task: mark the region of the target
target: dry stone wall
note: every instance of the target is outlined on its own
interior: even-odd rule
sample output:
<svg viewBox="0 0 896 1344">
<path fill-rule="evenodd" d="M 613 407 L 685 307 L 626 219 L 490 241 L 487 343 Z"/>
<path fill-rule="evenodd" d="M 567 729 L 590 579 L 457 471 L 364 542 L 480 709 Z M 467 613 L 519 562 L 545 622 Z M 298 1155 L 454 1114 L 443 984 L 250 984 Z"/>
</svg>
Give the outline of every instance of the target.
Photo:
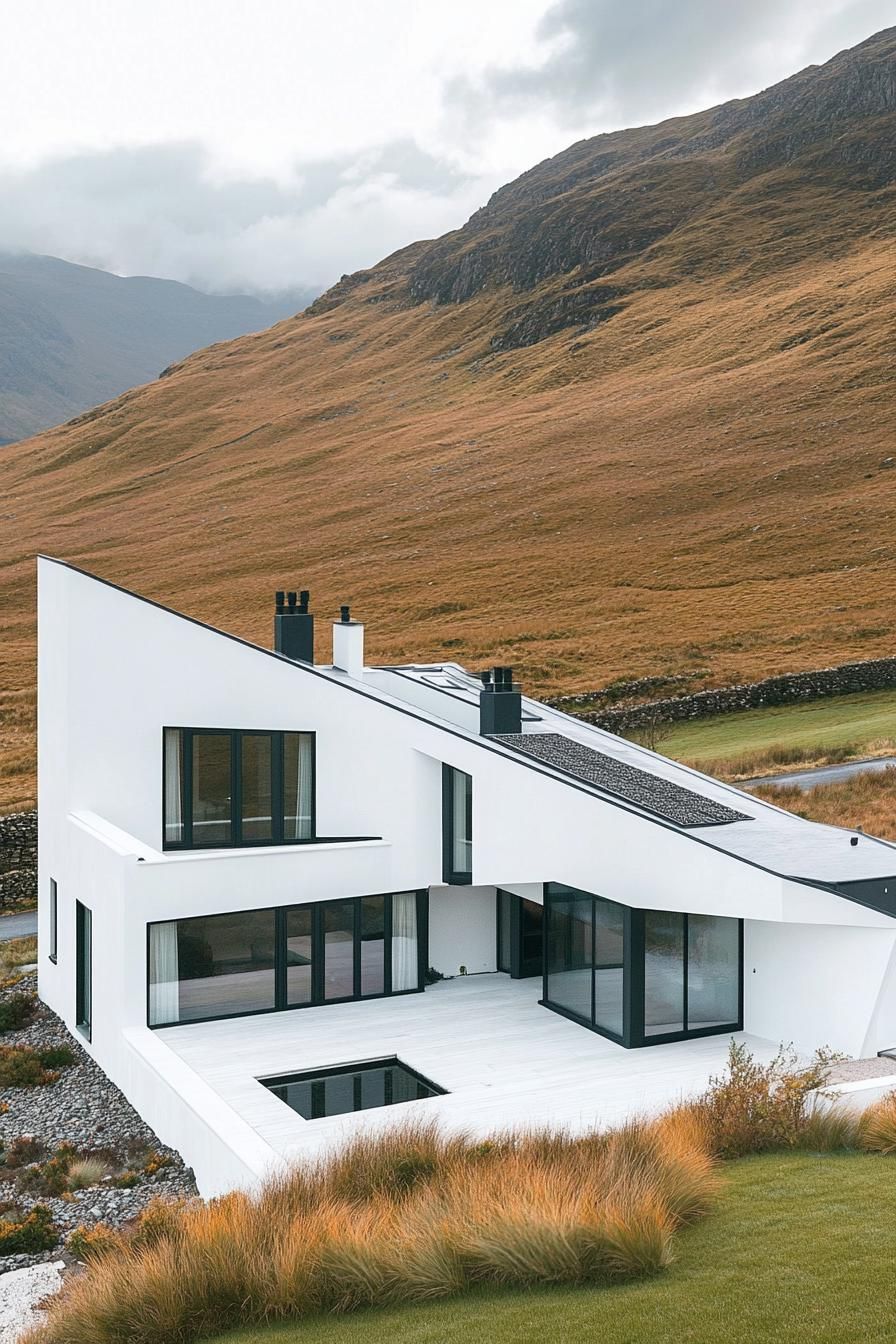
<svg viewBox="0 0 896 1344">
<path fill-rule="evenodd" d="M 0 816 L 0 912 L 36 904 L 37 900 L 37 811 L 29 811 Z"/>
<path fill-rule="evenodd" d="M 607 692 L 587 693 L 583 695 L 556 697 L 550 703 L 600 727 L 619 733 L 664 722 L 692 720 L 735 711 L 796 703 L 832 696 L 896 688 L 896 657 L 863 661 L 814 671 L 779 675 L 752 683 L 704 690 L 635 704 L 607 705 Z"/>
</svg>

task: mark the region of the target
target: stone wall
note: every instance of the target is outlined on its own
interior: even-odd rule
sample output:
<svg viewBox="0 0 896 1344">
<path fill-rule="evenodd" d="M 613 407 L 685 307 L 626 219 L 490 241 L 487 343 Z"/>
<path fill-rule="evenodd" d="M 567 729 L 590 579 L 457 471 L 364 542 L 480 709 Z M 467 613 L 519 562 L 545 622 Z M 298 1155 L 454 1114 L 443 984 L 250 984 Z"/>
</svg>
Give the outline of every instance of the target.
<svg viewBox="0 0 896 1344">
<path fill-rule="evenodd" d="M 549 703 L 598 726 L 619 733 L 664 722 L 693 720 L 734 711 L 780 705 L 866 691 L 896 688 L 896 657 L 863 661 L 809 672 L 786 674 L 752 683 L 705 690 L 634 704 L 610 705 L 608 692 L 600 691 L 574 696 L 555 697 Z"/>
<path fill-rule="evenodd" d="M 37 904 L 37 811 L 30 811 L 0 816 L 0 912 Z"/>
</svg>

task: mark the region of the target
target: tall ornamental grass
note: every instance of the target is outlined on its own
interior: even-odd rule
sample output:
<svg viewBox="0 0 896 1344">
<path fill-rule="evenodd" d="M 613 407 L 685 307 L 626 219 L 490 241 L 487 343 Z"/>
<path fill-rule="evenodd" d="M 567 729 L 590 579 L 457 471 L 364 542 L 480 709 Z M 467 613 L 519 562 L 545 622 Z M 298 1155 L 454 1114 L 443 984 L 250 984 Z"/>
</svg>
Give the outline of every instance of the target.
<svg viewBox="0 0 896 1344">
<path fill-rule="evenodd" d="M 78 1229 L 72 1249 L 88 1262 L 85 1273 L 68 1281 L 43 1324 L 23 1344 L 184 1344 L 230 1329 L 275 1320 L 447 1297 L 478 1285 L 616 1284 L 660 1272 L 670 1263 L 677 1230 L 711 1212 L 718 1187 L 720 1159 L 777 1150 L 896 1152 L 896 1093 L 884 1098 L 860 1117 L 817 1103 L 833 1057 L 821 1051 L 807 1064 L 783 1049 L 771 1063 L 759 1064 L 743 1046 L 732 1041 L 727 1068 L 698 1099 L 670 1109 L 657 1119 L 578 1137 L 551 1131 L 499 1134 L 479 1143 L 423 1123 L 355 1140 L 320 1164 L 281 1173 L 254 1195 L 238 1192 L 215 1200 L 152 1204 L 127 1231 Z"/>
<path fill-rule="evenodd" d="M 422 1125 L 358 1140 L 315 1168 L 295 1170 L 272 1179 L 255 1197 L 242 1193 L 177 1207 L 151 1206 L 130 1232 L 97 1239 L 85 1272 L 69 1281 L 44 1325 L 28 1337 L 38 1344 L 183 1344 L 237 1325 L 443 1297 L 478 1284 L 526 1285 L 572 1283 L 608 1285 L 659 1272 L 670 1263 L 675 1230 L 709 1212 L 718 1186 L 715 1165 L 705 1144 L 702 1122 L 682 1111 L 652 1124 L 633 1124 L 606 1134 L 576 1138 L 556 1133 L 503 1134 L 479 1143 Z"/>
</svg>

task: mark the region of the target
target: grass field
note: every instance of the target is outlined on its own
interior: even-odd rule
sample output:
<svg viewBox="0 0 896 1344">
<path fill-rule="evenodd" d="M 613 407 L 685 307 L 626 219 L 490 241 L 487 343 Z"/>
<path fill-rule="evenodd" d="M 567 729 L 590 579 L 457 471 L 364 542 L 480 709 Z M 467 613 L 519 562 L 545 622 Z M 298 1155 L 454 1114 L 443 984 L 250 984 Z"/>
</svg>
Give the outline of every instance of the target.
<svg viewBox="0 0 896 1344">
<path fill-rule="evenodd" d="M 465 1299 L 228 1334 L 218 1344 L 379 1344 L 464 1344 L 480 1340 L 529 1344 L 598 1340 L 603 1344 L 778 1344 L 846 1344 L 860 1340 L 879 1341 L 896 1339 L 896 1309 L 888 1289 L 896 1243 L 896 1169 L 888 1161 L 868 1156 L 800 1156 L 748 1158 L 725 1168 L 727 1187 L 719 1212 L 678 1240 L 679 1261 L 659 1278 L 608 1290 L 575 1289 L 478 1294 Z"/>
<path fill-rule="evenodd" d="M 819 749 L 819 755 L 842 747 L 855 746 L 858 754 L 871 754 L 889 739 L 896 742 L 896 691 L 881 691 L 817 700 L 811 702 L 717 716 L 711 719 L 678 725 L 660 743 L 658 749 L 665 755 L 699 764 L 755 753 L 759 755 L 773 748 Z"/>
</svg>

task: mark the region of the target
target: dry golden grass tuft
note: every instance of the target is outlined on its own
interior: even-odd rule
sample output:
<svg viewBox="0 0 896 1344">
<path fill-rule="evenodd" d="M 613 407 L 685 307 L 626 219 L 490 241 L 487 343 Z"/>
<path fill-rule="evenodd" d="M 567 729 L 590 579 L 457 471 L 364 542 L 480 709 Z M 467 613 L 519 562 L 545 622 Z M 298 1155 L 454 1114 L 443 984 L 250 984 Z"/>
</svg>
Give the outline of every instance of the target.
<svg viewBox="0 0 896 1344">
<path fill-rule="evenodd" d="M 867 1151 L 889 1154 L 896 1153 L 896 1092 L 889 1094 L 864 1112 L 859 1123 L 858 1134 L 860 1146 Z"/>
<path fill-rule="evenodd" d="M 883 770 L 859 773 L 839 783 L 818 786 L 810 790 L 802 790 L 795 786 L 762 785 L 753 790 L 757 796 L 810 820 L 848 828 L 861 828 L 870 835 L 896 841 L 896 767 L 890 766 Z"/>
<path fill-rule="evenodd" d="M 680 1115 L 655 1126 L 635 1123 L 617 1132 L 577 1139 L 561 1134 L 501 1135 L 482 1143 L 442 1136 L 432 1126 L 418 1126 L 359 1143 L 319 1168 L 280 1176 L 253 1198 L 239 1192 L 208 1203 L 196 1201 L 173 1212 L 153 1205 L 130 1234 L 105 1234 L 87 1247 L 87 1269 L 68 1283 L 43 1326 L 31 1335 L 32 1344 L 182 1344 L 236 1324 L 329 1311 L 343 1312 L 378 1303 L 425 1300 L 454 1294 L 473 1284 L 518 1285 L 572 1283 L 611 1284 L 661 1271 L 670 1261 L 675 1229 L 709 1212 L 719 1180 L 706 1146 L 691 1147 L 700 1125 Z"/>
<path fill-rule="evenodd" d="M 253 1197 L 241 1192 L 208 1202 L 151 1205 L 128 1231 L 78 1229 L 70 1247 L 86 1261 L 85 1273 L 68 1281 L 42 1326 L 28 1334 L 27 1344 L 185 1344 L 240 1325 L 446 1297 L 478 1285 L 530 1286 L 580 1283 L 607 1287 L 660 1272 L 672 1261 L 676 1232 L 711 1212 L 720 1187 L 719 1158 L 771 1151 L 896 1151 L 896 1100 L 889 1096 L 859 1119 L 818 1105 L 815 1091 L 826 1077 L 830 1056 L 823 1051 L 807 1064 L 783 1049 L 775 1061 L 761 1065 L 732 1040 L 728 1068 L 696 1101 L 674 1107 L 656 1119 L 574 1138 L 563 1132 L 500 1133 L 482 1142 L 442 1134 L 433 1125 L 419 1124 L 356 1141 L 318 1166 L 281 1173 Z"/>
</svg>

